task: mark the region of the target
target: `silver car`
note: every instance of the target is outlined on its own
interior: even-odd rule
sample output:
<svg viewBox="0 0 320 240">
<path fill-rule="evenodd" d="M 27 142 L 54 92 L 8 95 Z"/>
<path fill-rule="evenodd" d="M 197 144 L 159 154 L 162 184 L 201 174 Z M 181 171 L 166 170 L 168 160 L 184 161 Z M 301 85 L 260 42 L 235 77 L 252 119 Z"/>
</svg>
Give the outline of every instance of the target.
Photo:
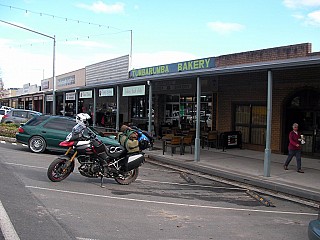
<svg viewBox="0 0 320 240">
<path fill-rule="evenodd" d="M 16 109 L 12 109 L 11 111 L 7 112 L 8 113 L 4 115 L 1 120 L 1 123 L 16 123 L 18 124 L 27 122 L 27 121 L 35 116 L 39 115 L 43 115 L 39 112 L 38 112 L 30 110 Z"/>
</svg>

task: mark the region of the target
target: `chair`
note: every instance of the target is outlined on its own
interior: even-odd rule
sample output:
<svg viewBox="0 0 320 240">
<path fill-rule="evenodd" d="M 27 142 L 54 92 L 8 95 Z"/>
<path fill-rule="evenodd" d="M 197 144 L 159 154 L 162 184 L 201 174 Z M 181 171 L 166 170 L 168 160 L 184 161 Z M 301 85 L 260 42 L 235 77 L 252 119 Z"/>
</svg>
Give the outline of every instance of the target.
<svg viewBox="0 0 320 240">
<path fill-rule="evenodd" d="M 181 137 L 179 136 L 173 136 L 170 142 L 166 142 L 165 147 L 165 149 L 168 147 L 172 148 L 171 149 L 171 155 L 172 157 L 174 152 L 175 154 L 176 148 L 180 148 L 180 154 L 181 156 L 183 151 L 181 143 Z M 163 150 L 163 155 L 164 153 L 164 151 L 166 150 Z"/>
<path fill-rule="evenodd" d="M 183 150 L 183 155 L 185 152 L 185 147 L 188 146 L 190 147 L 190 152 L 192 155 L 192 145 L 193 141 L 192 136 L 188 136 L 184 137 L 182 142 Z"/>
<path fill-rule="evenodd" d="M 203 148 L 205 144 L 208 148 L 209 150 L 209 146 L 212 147 L 213 142 L 215 145 L 216 148 L 217 146 L 217 132 L 213 131 L 211 131 L 205 136 L 203 136 L 203 144 L 202 148 Z"/>
</svg>

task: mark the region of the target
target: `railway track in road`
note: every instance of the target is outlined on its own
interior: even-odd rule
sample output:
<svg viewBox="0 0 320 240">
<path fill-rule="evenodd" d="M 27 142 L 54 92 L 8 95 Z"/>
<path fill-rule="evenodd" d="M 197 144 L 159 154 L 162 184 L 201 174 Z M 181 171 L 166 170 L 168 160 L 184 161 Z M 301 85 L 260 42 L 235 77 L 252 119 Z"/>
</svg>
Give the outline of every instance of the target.
<svg viewBox="0 0 320 240">
<path fill-rule="evenodd" d="M 183 173 L 187 175 L 195 176 L 204 178 L 210 180 L 226 184 L 242 189 L 243 192 L 249 191 L 255 193 L 261 197 L 262 197 L 268 200 L 269 197 L 272 197 L 290 201 L 293 202 L 305 205 L 311 207 L 316 208 L 320 208 L 320 207 L 319 203 L 299 198 L 296 197 L 291 195 L 284 194 L 282 193 L 261 188 L 252 186 L 251 185 L 237 182 L 206 174 L 200 173 L 199 172 L 184 168 L 162 163 L 152 160 L 148 158 L 147 162 L 173 170 Z M 259 199 L 255 200 L 259 201 Z M 251 195 L 253 194 L 248 194 Z"/>
</svg>

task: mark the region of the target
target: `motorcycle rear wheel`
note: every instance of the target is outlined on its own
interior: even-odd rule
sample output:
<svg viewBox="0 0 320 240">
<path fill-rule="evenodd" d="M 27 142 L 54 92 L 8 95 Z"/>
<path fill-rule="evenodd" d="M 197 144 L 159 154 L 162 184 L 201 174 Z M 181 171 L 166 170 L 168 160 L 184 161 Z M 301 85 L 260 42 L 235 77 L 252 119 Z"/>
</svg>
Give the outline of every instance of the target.
<svg viewBox="0 0 320 240">
<path fill-rule="evenodd" d="M 118 183 L 122 185 L 128 185 L 136 180 L 139 174 L 139 168 L 137 168 L 132 170 L 128 172 L 127 171 L 124 175 L 123 173 L 123 177 L 117 177 L 116 176 L 115 181 Z"/>
<path fill-rule="evenodd" d="M 69 160 L 62 158 L 57 158 L 51 163 L 48 169 L 47 174 L 48 178 L 53 182 L 59 182 L 63 180 L 69 176 L 74 169 L 74 162 L 71 163 L 69 167 L 66 168 L 66 162 Z"/>
</svg>

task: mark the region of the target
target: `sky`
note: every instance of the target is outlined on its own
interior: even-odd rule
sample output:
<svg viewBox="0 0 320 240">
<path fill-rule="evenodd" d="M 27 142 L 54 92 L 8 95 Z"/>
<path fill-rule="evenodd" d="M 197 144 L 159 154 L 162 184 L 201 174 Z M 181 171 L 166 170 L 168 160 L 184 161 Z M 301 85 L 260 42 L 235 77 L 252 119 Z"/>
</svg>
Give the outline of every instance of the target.
<svg viewBox="0 0 320 240">
<path fill-rule="evenodd" d="M 24 84 L 36 84 L 40 87 L 42 79 L 53 77 L 53 36 L 56 40 L 55 53 L 55 72 L 56 76 L 83 68 L 88 65 L 126 55 L 132 53 L 132 61 L 131 68 L 139 68 L 209 57 L 309 42 L 312 43 L 312 52 L 320 52 L 320 0 L 167 0 L 26 0 L 0 0 L 0 20 L 8 23 L 0 22 L 0 76 L 4 83 L 4 88 L 22 88 Z M 17 25 L 12 27 L 9 23 Z"/>
</svg>

